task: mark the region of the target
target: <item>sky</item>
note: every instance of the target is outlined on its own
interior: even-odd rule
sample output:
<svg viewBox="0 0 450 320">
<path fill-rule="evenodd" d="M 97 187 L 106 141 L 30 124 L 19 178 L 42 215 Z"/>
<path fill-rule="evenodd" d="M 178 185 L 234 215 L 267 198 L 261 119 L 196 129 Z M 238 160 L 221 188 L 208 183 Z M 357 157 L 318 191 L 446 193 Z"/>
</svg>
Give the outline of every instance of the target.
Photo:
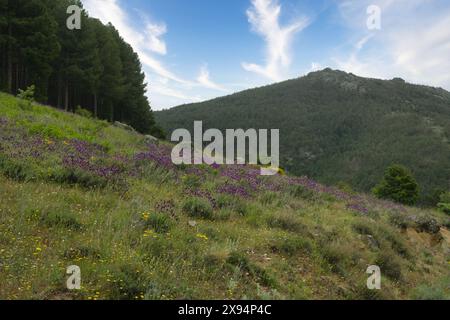
<svg viewBox="0 0 450 320">
<path fill-rule="evenodd" d="M 450 1 L 444 0 L 82 0 L 84 7 L 92 17 L 96 17 L 104 23 L 111 22 L 123 37 L 139 55 L 146 76 L 149 101 L 153 110 L 165 109 L 183 104 L 202 101 L 252 88 L 302 76 L 327 67 L 354 73 L 360 76 L 388 79 L 400 77 L 412 83 L 423 84 L 450 89 Z"/>
</svg>

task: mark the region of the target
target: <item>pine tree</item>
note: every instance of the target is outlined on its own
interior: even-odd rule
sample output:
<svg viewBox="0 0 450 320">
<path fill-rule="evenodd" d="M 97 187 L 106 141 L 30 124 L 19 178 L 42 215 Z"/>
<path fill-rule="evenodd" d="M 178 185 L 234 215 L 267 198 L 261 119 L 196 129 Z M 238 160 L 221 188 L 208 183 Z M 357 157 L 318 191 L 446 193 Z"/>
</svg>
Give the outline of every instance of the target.
<svg viewBox="0 0 450 320">
<path fill-rule="evenodd" d="M 417 202 L 419 194 L 419 188 L 417 182 L 407 168 L 399 165 L 391 165 L 386 171 L 383 179 L 379 185 L 374 188 L 373 193 L 380 198 L 393 200 L 402 204 L 413 205 Z"/>
</svg>

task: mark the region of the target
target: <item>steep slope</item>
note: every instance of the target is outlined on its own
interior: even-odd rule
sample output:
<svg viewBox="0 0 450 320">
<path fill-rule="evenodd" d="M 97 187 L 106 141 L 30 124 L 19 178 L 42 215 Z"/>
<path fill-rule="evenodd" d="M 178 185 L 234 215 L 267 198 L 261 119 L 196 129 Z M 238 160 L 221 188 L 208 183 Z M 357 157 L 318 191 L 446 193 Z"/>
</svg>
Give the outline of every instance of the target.
<svg viewBox="0 0 450 320">
<path fill-rule="evenodd" d="M 0 299 L 267 299 L 359 299 L 448 298 L 449 218 L 440 212 L 400 206 L 361 194 L 352 194 L 321 185 L 309 179 L 286 176 L 260 177 L 257 168 L 246 166 L 219 166 L 175 167 L 170 160 L 171 145 L 149 143 L 144 136 L 112 126 L 106 122 L 86 118 L 38 105 L 31 105 L 0 92 Z M 371 291 L 366 288 L 367 265 L 378 264 L 382 272 L 382 291 Z M 72 265 L 81 267 L 81 290 L 68 291 L 66 268 Z"/>
<path fill-rule="evenodd" d="M 157 122 L 169 132 L 177 128 L 192 129 L 194 120 L 203 120 L 205 128 L 280 128 L 282 164 L 293 174 L 310 176 L 322 182 L 334 184 L 342 181 L 349 183 L 358 190 L 368 191 L 380 180 L 385 168 L 393 163 L 400 163 L 410 168 L 419 181 L 422 191 L 422 202 L 430 202 L 436 190 L 448 190 L 450 186 L 450 93 L 445 90 L 405 83 L 401 78 L 388 81 L 363 78 L 343 72 L 326 69 L 301 78 L 243 92 L 201 103 L 182 106 L 156 113 Z"/>
</svg>

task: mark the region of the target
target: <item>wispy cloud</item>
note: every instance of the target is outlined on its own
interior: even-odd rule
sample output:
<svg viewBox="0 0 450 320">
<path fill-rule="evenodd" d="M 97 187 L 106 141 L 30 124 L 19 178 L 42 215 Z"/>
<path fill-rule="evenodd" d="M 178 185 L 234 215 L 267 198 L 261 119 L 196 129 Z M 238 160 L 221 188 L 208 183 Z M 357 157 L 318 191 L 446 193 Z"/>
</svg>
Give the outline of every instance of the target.
<svg viewBox="0 0 450 320">
<path fill-rule="evenodd" d="M 382 30 L 372 32 L 364 28 L 366 16 L 365 8 L 373 1 L 364 0 L 362 1 L 346 1 L 340 5 L 341 14 L 354 34 L 360 34 L 359 38 L 354 44 L 354 48 L 347 56 L 334 59 L 338 68 L 361 75 L 366 76 L 383 78 L 402 77 L 411 82 L 429 84 L 450 89 L 450 11 L 448 7 L 439 7 L 442 2 L 427 0 L 399 0 L 395 1 L 389 0 L 379 1 L 382 15 Z"/>
<path fill-rule="evenodd" d="M 99 19 L 105 24 L 111 22 L 119 32 L 126 42 L 129 43 L 138 54 L 148 79 L 154 80 L 149 75 L 154 74 L 165 81 L 152 81 L 151 86 L 150 95 L 157 94 L 173 98 L 171 101 L 182 102 L 192 102 L 202 100 L 198 95 L 192 95 L 188 92 L 191 88 L 198 87 L 219 91 L 226 91 L 226 89 L 212 81 L 206 66 L 201 68 L 199 77 L 195 80 L 188 80 L 174 73 L 168 69 L 160 59 L 155 57 L 155 55 L 165 56 L 168 52 L 167 46 L 163 38 L 168 29 L 164 22 L 154 22 L 143 12 L 136 10 L 140 19 L 138 24 L 130 17 L 129 13 L 124 10 L 121 0 L 83 0 L 83 4 L 90 15 Z"/>
<path fill-rule="evenodd" d="M 284 79 L 286 70 L 291 64 L 291 54 L 290 50 L 292 40 L 295 34 L 308 26 L 309 22 L 308 18 L 301 18 L 286 26 L 281 26 L 280 23 L 281 6 L 277 0 L 252 0 L 252 7 L 247 10 L 248 19 L 253 31 L 262 36 L 266 43 L 266 65 L 261 65 L 250 63 L 242 63 L 242 67 L 249 72 L 254 72 L 275 81 L 279 81 Z"/>
<path fill-rule="evenodd" d="M 208 68 L 206 64 L 201 67 L 199 76 L 197 78 L 198 83 L 204 87 L 219 91 L 225 92 L 229 91 L 227 89 L 220 85 L 214 82 L 210 79 L 210 74 Z"/>
</svg>

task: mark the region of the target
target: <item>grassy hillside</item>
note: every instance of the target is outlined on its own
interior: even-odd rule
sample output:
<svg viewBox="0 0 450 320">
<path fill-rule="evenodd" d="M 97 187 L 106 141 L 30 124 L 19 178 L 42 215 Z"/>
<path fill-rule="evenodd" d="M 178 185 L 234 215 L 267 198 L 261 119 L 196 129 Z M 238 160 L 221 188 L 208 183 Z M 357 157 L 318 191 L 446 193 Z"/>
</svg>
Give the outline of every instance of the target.
<svg viewBox="0 0 450 320">
<path fill-rule="evenodd" d="M 257 168 L 247 166 L 231 167 L 220 166 L 174 167 L 170 161 L 170 146 L 163 143 L 158 145 L 147 143 L 144 136 L 114 127 L 103 121 L 92 120 L 39 105 L 30 106 L 8 95 L 0 94 L 0 299 L 213 299 L 266 299 L 290 299 L 449 298 L 449 217 L 436 211 L 405 207 L 377 200 L 367 195 L 350 193 L 321 185 L 310 179 L 286 176 L 260 177 Z M 366 290 L 366 267 L 372 264 L 380 265 L 382 272 L 382 291 Z M 82 287 L 81 291 L 67 291 L 66 286 L 66 267 L 77 264 L 81 269 Z"/>
<path fill-rule="evenodd" d="M 282 164 L 293 174 L 310 176 L 324 183 L 333 184 L 340 182 L 349 183 L 358 190 L 368 191 L 380 181 L 386 167 L 394 163 L 399 163 L 410 168 L 421 186 L 421 203 L 434 203 L 437 190 L 444 191 L 450 189 L 450 93 L 440 89 L 408 84 L 400 79 L 385 81 L 358 77 L 344 72 L 326 69 L 301 78 L 247 91 L 201 103 L 183 106 L 156 113 L 156 119 L 169 133 L 176 128 L 192 129 L 194 120 L 203 120 L 205 128 L 279 128 L 280 132 Z"/>
</svg>

